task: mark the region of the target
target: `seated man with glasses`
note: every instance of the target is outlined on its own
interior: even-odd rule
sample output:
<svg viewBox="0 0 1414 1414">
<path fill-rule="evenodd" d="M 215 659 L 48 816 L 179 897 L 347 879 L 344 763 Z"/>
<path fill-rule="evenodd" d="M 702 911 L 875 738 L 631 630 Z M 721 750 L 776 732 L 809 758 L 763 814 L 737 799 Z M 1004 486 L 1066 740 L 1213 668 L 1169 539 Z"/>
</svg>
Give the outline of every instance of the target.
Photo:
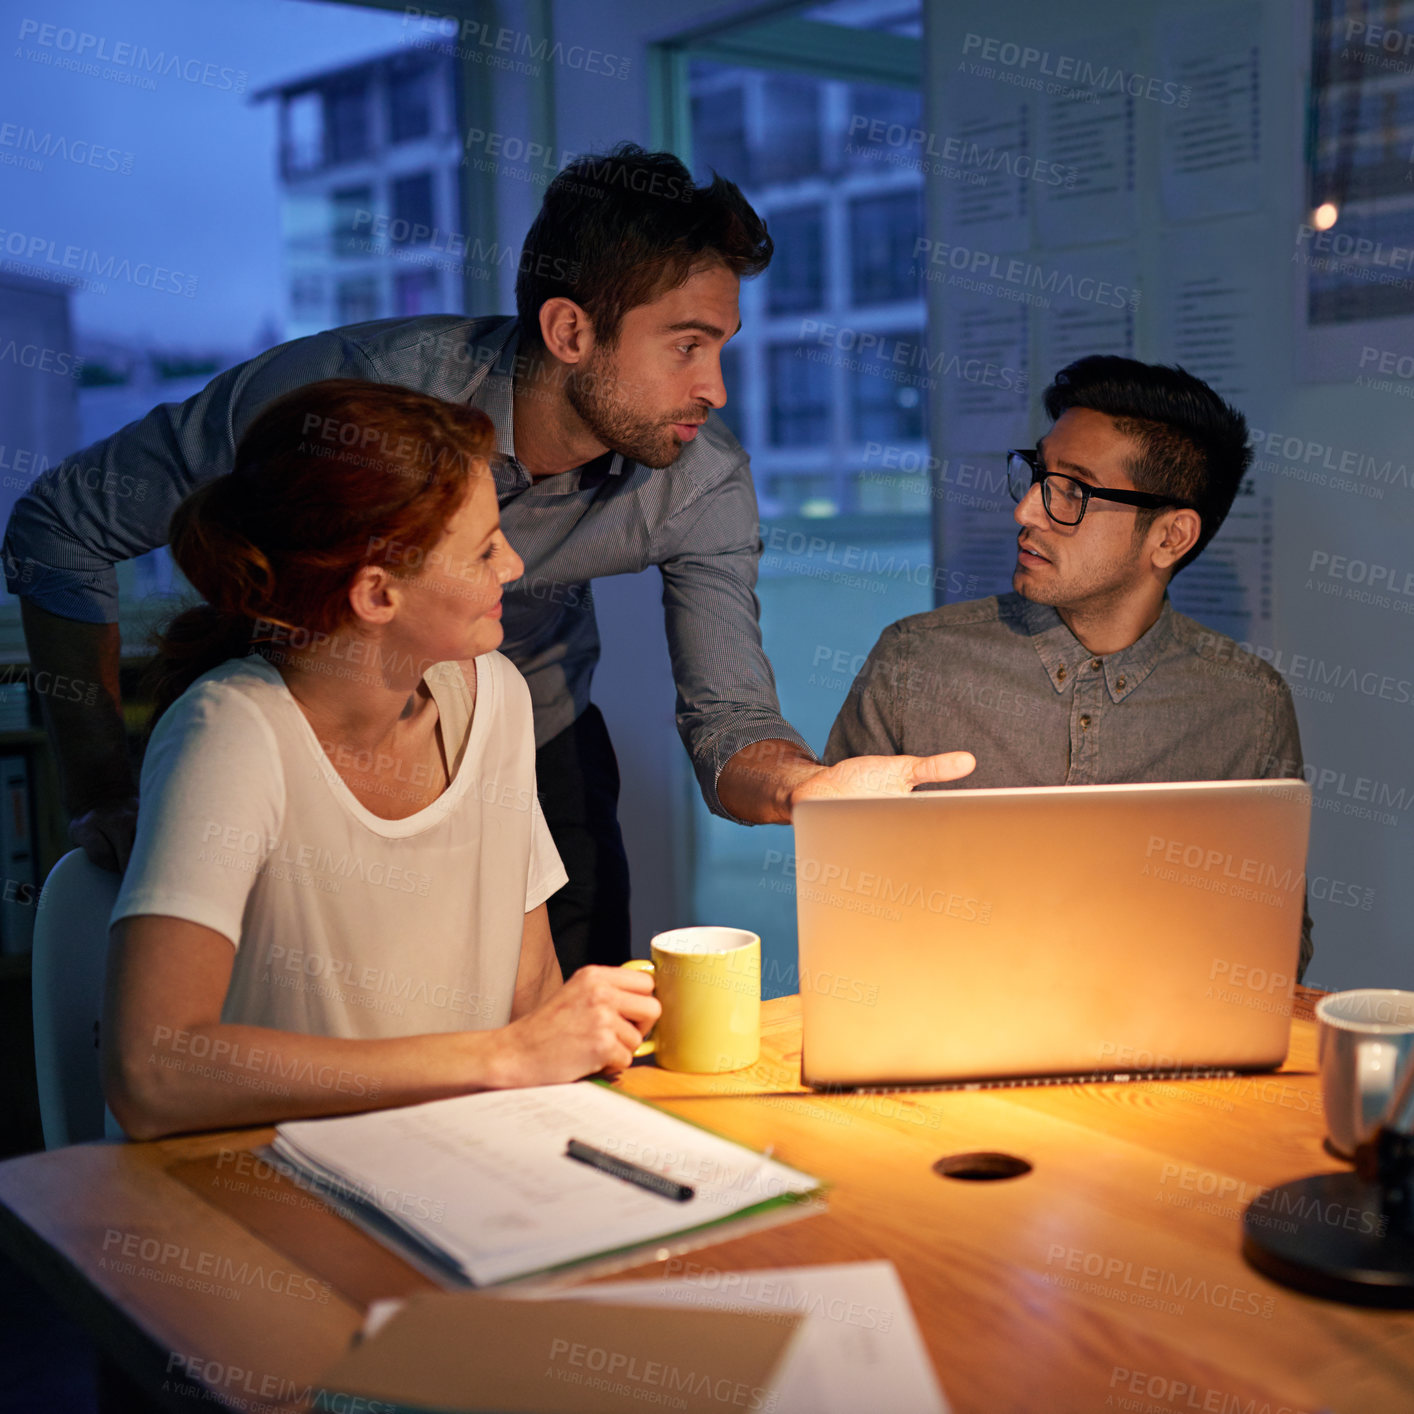
<svg viewBox="0 0 1414 1414">
<path fill-rule="evenodd" d="M 901 620 L 884 631 L 848 694 L 828 739 L 826 762 L 867 754 L 918 754 L 965 748 L 977 758 L 974 772 L 944 789 L 1260 778 L 1300 773 L 1302 757 L 1289 687 L 1272 667 L 1171 607 L 1167 585 L 1213 538 L 1230 508 L 1251 458 L 1245 419 L 1203 382 L 1179 369 L 1112 356 L 1089 356 L 1061 370 L 1043 398 L 1053 425 L 1035 450 L 1008 453 L 1009 480 L 1019 532 L 1012 594 L 950 605 Z M 1303 930 L 1300 969 L 1304 973 L 1312 952 L 1309 913 Z"/>
</svg>

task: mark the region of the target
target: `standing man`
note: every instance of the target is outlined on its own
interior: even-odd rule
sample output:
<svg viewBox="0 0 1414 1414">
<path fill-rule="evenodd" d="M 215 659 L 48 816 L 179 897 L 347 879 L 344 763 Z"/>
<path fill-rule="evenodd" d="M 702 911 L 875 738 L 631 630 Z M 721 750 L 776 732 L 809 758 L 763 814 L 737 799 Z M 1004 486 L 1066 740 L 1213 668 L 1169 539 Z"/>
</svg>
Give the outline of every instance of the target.
<svg viewBox="0 0 1414 1414">
<path fill-rule="evenodd" d="M 971 769 L 967 753 L 822 765 L 780 714 L 771 670 L 762 650 L 754 588 L 760 542 L 748 457 L 715 413 L 725 402 L 720 350 L 739 327 L 739 280 L 764 271 L 773 250 L 765 226 L 734 184 L 720 178 L 698 187 L 676 157 L 623 144 L 607 156 L 578 158 L 555 177 L 524 243 L 516 287 L 518 317 L 392 319 L 345 327 L 282 345 L 227 371 L 182 405 L 165 404 L 43 475 L 16 505 L 3 543 L 7 587 L 19 596 L 32 666 L 100 687 L 94 704 L 42 698 L 75 840 L 97 862 L 122 870 L 131 846 L 137 802 L 119 695 L 116 562 L 165 543 L 171 512 L 198 483 L 230 470 L 235 444 L 262 406 L 293 388 L 329 377 L 353 377 L 404 386 L 484 410 L 494 422 L 500 456 L 494 470 L 504 533 L 526 563 L 523 578 L 505 592 L 503 649 L 528 680 L 535 714 L 538 784 L 546 817 L 571 882 L 550 900 L 550 924 L 563 970 L 628 958 L 628 871 L 617 820 L 618 773 L 611 742 L 589 692 L 600 649 L 590 583 L 597 577 L 660 567 L 680 733 L 713 813 L 748 823 L 785 823 L 799 798 L 857 791 L 900 792 Z M 346 448 L 360 429 L 317 426 L 309 434 Z"/>
<path fill-rule="evenodd" d="M 852 686 L 829 736 L 825 760 L 838 763 L 861 753 L 929 753 L 960 744 L 975 754 L 976 770 L 958 785 L 971 788 L 1266 778 L 1302 774 L 1301 746 L 1290 689 L 1274 669 L 1227 638 L 1174 611 L 1166 594 L 1171 577 L 1201 554 L 1226 517 L 1251 457 L 1245 419 L 1203 382 L 1182 370 L 1114 356 L 1090 356 L 1063 368 L 1043 398 L 1054 424 L 1035 449 L 1007 453 L 1018 533 L 1012 594 L 943 606 L 886 628 Z M 1308 912 L 1299 955 L 1302 974 L 1313 954 Z"/>
</svg>

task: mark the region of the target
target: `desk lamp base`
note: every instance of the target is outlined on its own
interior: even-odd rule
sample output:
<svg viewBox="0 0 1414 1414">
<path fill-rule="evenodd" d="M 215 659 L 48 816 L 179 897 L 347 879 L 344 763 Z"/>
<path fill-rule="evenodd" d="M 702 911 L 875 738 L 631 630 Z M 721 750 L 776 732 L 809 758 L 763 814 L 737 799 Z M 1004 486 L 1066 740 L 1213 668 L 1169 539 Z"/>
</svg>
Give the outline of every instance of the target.
<svg viewBox="0 0 1414 1414">
<path fill-rule="evenodd" d="M 1279 1185 L 1247 1207 L 1243 1220 L 1243 1254 L 1250 1265 L 1277 1282 L 1315 1295 L 1354 1304 L 1395 1308 L 1414 1308 L 1414 1235 L 1398 1205 L 1391 1212 L 1385 1187 L 1352 1171 L 1313 1176 Z"/>
</svg>

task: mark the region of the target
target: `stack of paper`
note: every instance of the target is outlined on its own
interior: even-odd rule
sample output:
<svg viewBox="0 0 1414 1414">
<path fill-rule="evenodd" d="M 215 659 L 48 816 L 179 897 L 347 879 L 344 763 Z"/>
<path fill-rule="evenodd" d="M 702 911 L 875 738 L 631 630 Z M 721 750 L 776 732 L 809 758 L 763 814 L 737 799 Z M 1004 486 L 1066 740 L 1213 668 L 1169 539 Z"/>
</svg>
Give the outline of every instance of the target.
<svg viewBox="0 0 1414 1414">
<path fill-rule="evenodd" d="M 417 1296 L 393 1314 L 374 1336 L 354 1346 L 321 1380 L 314 1408 L 479 1414 L 622 1414 L 626 1410 L 669 1409 L 684 1414 L 775 1414 L 773 1378 L 800 1318 L 782 1325 L 731 1312 L 683 1312 L 582 1301 L 515 1301 L 473 1291 Z"/>
<path fill-rule="evenodd" d="M 891 1414 L 949 1414 L 898 1274 L 889 1261 L 731 1272 L 687 1259 L 676 1263 L 676 1279 L 605 1283 L 548 1293 L 518 1289 L 499 1294 L 437 1294 L 374 1305 L 365 1324 L 365 1337 L 320 1382 L 327 1393 L 378 1400 L 386 1410 L 536 1411 L 540 1414 L 614 1414 L 647 1406 L 728 1414 L 751 1410 L 782 1414 L 858 1414 L 862 1410 L 887 1410 Z"/>
<path fill-rule="evenodd" d="M 500 1282 L 587 1258 L 663 1240 L 766 1205 L 797 1201 L 821 1188 L 815 1179 L 599 1084 L 583 1083 L 481 1093 L 400 1109 L 279 1125 L 274 1146 L 277 1155 L 326 1190 L 371 1210 L 409 1241 L 433 1253 L 476 1286 Z M 678 1203 L 565 1157 L 570 1137 L 693 1187 L 694 1197 Z"/>
<path fill-rule="evenodd" d="M 805 1318 L 772 1377 L 774 1414 L 855 1414 L 864 1409 L 886 1410 L 893 1414 L 948 1414 L 906 1294 L 891 1261 L 728 1272 L 688 1257 L 672 1264 L 683 1274 L 675 1278 L 602 1283 L 554 1292 L 554 1297 L 691 1310 L 753 1313 L 776 1324 L 799 1315 Z"/>
</svg>

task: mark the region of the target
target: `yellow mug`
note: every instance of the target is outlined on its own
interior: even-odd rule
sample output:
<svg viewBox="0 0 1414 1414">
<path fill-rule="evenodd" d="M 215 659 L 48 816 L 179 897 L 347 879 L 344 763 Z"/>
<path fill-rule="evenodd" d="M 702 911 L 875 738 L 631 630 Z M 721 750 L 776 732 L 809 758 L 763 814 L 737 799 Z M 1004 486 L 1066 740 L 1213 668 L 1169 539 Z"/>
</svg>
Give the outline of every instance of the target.
<svg viewBox="0 0 1414 1414">
<path fill-rule="evenodd" d="M 750 931 L 724 927 L 686 927 L 662 933 L 651 939 L 652 961 L 635 959 L 623 965 L 654 976 L 654 991 L 663 1009 L 660 1019 L 634 1055 L 654 1054 L 659 1067 L 685 1072 L 716 1073 L 742 1069 L 756 1063 L 760 1050 L 760 937 Z"/>
</svg>

